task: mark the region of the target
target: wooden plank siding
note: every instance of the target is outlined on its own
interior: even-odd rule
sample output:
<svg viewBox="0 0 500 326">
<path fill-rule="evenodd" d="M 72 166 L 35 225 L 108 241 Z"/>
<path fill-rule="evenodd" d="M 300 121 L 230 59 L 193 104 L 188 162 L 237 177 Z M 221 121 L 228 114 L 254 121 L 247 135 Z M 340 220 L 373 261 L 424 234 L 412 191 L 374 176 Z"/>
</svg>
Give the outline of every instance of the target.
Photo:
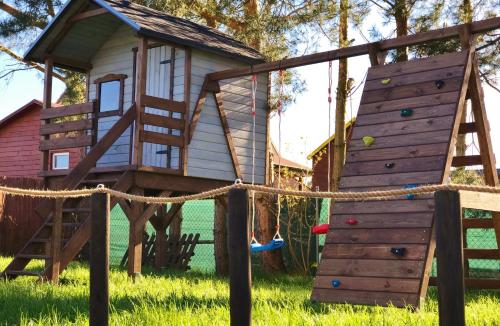
<svg viewBox="0 0 500 326">
<path fill-rule="evenodd" d="M 128 76 L 124 81 L 123 111 L 129 110 L 132 103 L 133 65 L 133 54 L 132 49 L 137 46 L 137 39 L 133 32 L 126 25 L 121 25 L 109 39 L 105 43 L 94 56 L 91 63 L 93 68 L 89 71 L 89 100 L 95 100 L 97 95 L 95 80 L 103 77 L 109 74 L 123 74 Z M 97 167 L 128 165 L 130 156 L 130 148 L 131 128 L 125 131 L 120 137 L 101 158 L 97 162 Z M 100 117 L 97 124 L 97 141 L 101 139 L 118 120 L 120 116 Z"/>
<path fill-rule="evenodd" d="M 454 129 L 458 132 L 457 113 L 463 93 L 463 84 L 466 73 L 467 51 L 407 62 L 373 67 L 369 69 L 366 83 L 340 183 L 340 191 L 360 191 L 372 189 L 402 189 L 408 184 L 441 184 L 447 177 L 447 168 L 451 161 L 448 156 Z M 426 280 L 433 254 L 434 199 L 427 195 L 420 195 L 411 200 L 404 197 L 382 201 L 338 202 L 333 206 L 333 214 L 314 285 L 312 299 L 321 301 L 403 306 L 407 305 L 418 306 L 420 297 L 425 295 L 427 285 Z M 376 141 L 370 146 L 366 146 L 361 139 L 365 136 L 372 136 Z M 404 256 L 399 256 L 390 252 L 392 248 L 405 248 Z M 410 117 L 400 116 L 403 108 L 410 108 L 414 111 Z M 436 87 L 435 80 L 445 80 L 445 85 L 440 88 Z M 350 218 L 355 218 L 358 224 L 352 225 L 345 221 Z M 334 279 L 340 282 L 338 287 L 331 286 Z M 386 78 L 391 78 L 389 84 L 380 82 Z"/>
<path fill-rule="evenodd" d="M 209 94 L 206 98 L 188 150 L 188 175 L 193 176 L 213 178 L 232 181 L 236 178 L 230 152 L 227 146 L 226 136 L 222 127 L 214 97 Z M 252 150 L 251 77 L 220 81 L 221 92 L 219 96 L 224 104 L 226 118 L 234 145 L 236 156 L 240 167 L 243 180 L 249 182 L 252 176 L 252 166 L 251 162 Z M 206 74 L 215 71 L 244 66 L 238 62 L 198 51 L 192 51 L 192 81 L 190 111 L 190 118 L 193 113 Z M 265 162 L 267 121 L 266 117 L 267 105 L 267 74 L 260 74 L 258 78 L 256 128 L 256 159 L 255 182 L 264 184 L 265 178 Z"/>
</svg>

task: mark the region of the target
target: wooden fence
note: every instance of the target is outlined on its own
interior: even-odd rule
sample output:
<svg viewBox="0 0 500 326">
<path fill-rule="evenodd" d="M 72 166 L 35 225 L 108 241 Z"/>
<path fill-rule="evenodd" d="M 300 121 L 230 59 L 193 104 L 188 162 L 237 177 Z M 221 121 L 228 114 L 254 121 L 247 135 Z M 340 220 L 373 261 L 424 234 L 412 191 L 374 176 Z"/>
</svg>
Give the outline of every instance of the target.
<svg viewBox="0 0 500 326">
<path fill-rule="evenodd" d="M 8 196 L 4 194 L 0 194 L 0 255 L 14 255 L 29 239 L 40 226 L 44 220 L 36 214 L 35 209 L 40 203 L 41 199 L 36 198 Z M 34 178 L 10 177 L 0 176 L 0 185 L 5 186 L 16 187 L 28 189 L 41 189 L 43 186 L 43 180 Z"/>
</svg>

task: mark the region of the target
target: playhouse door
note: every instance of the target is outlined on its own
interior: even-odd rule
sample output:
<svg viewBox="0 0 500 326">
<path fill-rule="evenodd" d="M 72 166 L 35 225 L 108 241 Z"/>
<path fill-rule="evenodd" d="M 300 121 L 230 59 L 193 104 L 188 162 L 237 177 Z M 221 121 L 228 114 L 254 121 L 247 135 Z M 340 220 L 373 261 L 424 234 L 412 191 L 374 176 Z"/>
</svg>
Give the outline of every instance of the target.
<svg viewBox="0 0 500 326">
<path fill-rule="evenodd" d="M 176 50 L 169 46 L 164 45 L 148 49 L 148 64 L 146 86 L 146 95 L 167 99 L 174 99 L 174 85 L 176 65 Z M 143 152 L 143 165 L 148 166 L 175 169 L 179 169 L 180 148 L 174 146 L 149 143 L 144 143 Z M 144 126 L 145 131 L 151 131 L 159 133 L 174 135 L 180 135 L 181 130 L 172 129 L 148 125 Z M 144 112 L 158 115 L 176 118 L 181 118 L 180 113 L 173 112 L 146 107 Z M 175 85 L 176 89 L 180 85 Z"/>
</svg>

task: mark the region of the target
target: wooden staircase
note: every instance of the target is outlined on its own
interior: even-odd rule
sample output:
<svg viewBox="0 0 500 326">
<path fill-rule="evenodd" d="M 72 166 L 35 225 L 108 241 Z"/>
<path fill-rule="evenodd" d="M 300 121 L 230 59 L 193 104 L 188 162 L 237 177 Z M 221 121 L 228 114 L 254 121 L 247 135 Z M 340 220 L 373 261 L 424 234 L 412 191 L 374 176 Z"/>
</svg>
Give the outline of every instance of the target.
<svg viewBox="0 0 500 326">
<path fill-rule="evenodd" d="M 33 276 L 48 280 L 57 281 L 59 274 L 78 254 L 90 238 L 90 203 L 89 198 L 45 200 L 35 211 L 45 220 L 44 224 L 38 229 L 32 237 L 16 255 L 12 261 L 0 275 L 5 278 L 12 279 L 21 276 Z M 97 161 L 132 123 L 135 119 L 136 114 L 134 104 L 92 148 L 85 157 L 64 179 L 58 189 L 72 189 L 93 188 L 101 184 L 118 191 L 126 192 L 133 186 L 134 176 L 130 171 L 114 172 L 105 171 L 99 172 L 94 168 Z M 45 269 L 36 272 L 26 268 L 29 263 L 36 259 L 45 260 Z M 110 203 L 112 207 L 116 204 L 117 200 L 113 198 Z"/>
</svg>

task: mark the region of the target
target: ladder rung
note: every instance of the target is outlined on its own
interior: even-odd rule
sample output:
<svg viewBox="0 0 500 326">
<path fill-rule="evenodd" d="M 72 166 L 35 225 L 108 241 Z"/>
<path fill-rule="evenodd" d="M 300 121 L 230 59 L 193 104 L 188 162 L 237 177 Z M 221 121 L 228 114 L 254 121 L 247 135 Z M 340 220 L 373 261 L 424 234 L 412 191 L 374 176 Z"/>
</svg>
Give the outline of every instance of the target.
<svg viewBox="0 0 500 326">
<path fill-rule="evenodd" d="M 20 258 L 37 259 L 48 259 L 51 257 L 47 255 L 37 254 L 18 254 L 17 257 Z"/>
<path fill-rule="evenodd" d="M 484 229 L 493 228 L 493 219 L 489 218 L 464 218 L 463 220 L 462 218 L 462 223 L 463 229 Z"/>
<path fill-rule="evenodd" d="M 464 258 L 475 259 L 500 259 L 500 253 L 499 249 L 482 249 L 468 248 L 464 248 Z"/>
<path fill-rule="evenodd" d="M 8 275 L 26 276 L 33 276 L 40 277 L 42 276 L 41 272 L 34 272 L 22 270 L 20 271 L 7 270 L 3 272 Z"/>
<path fill-rule="evenodd" d="M 453 157 L 452 164 L 453 167 L 459 167 L 477 165 L 482 165 L 482 160 L 480 155 L 472 155 L 468 156 L 459 156 Z"/>
<path fill-rule="evenodd" d="M 476 126 L 474 122 L 470 122 L 468 123 L 461 123 L 459 127 L 459 134 L 461 134 L 472 133 L 477 132 Z"/>
</svg>

